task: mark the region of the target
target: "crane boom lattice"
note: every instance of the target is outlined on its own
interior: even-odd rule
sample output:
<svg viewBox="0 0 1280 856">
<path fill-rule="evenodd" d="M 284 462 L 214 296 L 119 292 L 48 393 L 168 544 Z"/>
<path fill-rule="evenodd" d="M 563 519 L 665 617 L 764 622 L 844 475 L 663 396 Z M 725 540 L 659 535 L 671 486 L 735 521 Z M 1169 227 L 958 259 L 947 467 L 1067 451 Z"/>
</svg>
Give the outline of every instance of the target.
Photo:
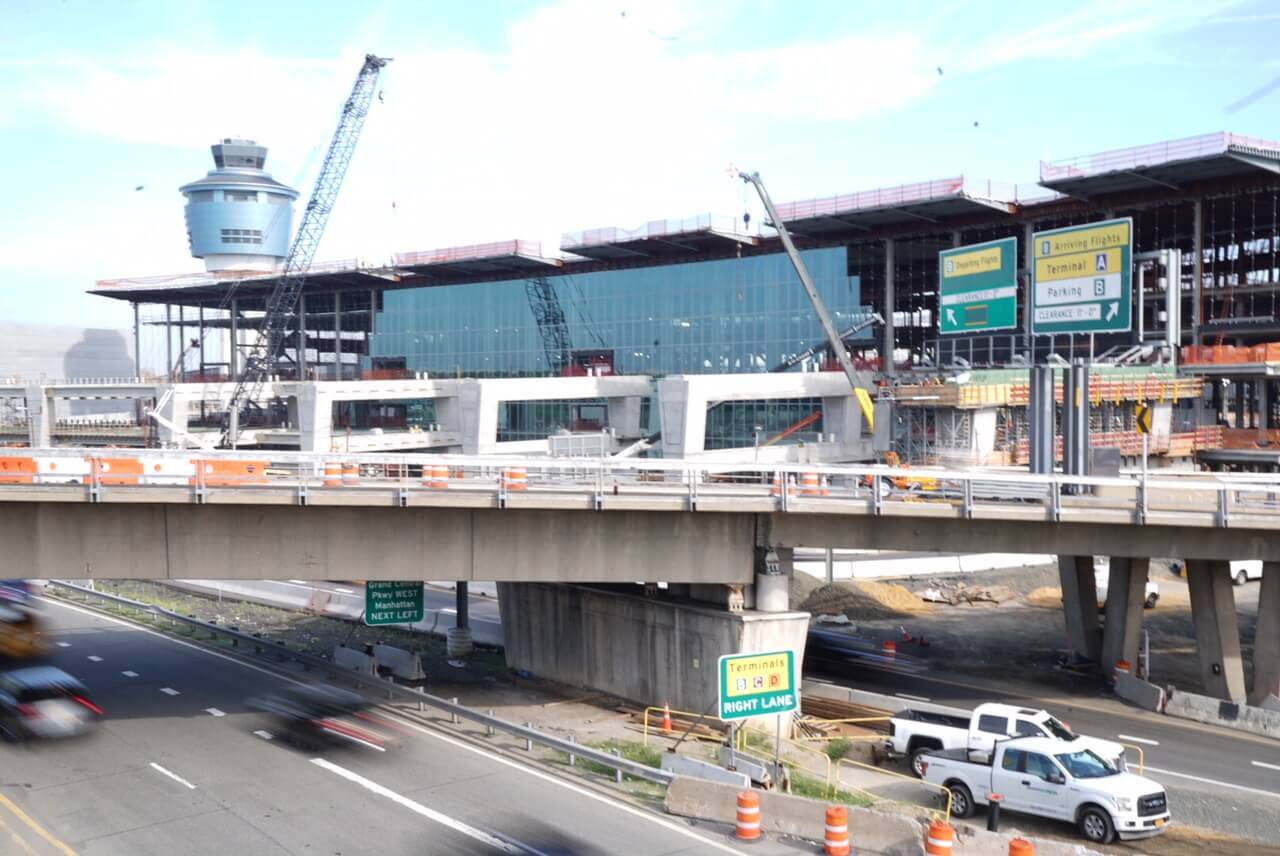
<svg viewBox="0 0 1280 856">
<path fill-rule="evenodd" d="M 380 71 L 389 60 L 368 53 L 343 110 L 285 262 L 282 275 L 269 294 L 256 339 L 244 359 L 243 368 L 228 404 L 228 422 L 222 444 L 236 445 L 240 410 L 259 399 L 288 333 L 288 326 L 353 155 L 371 103 Z"/>
<path fill-rule="evenodd" d="M 546 276 L 526 279 L 526 291 L 530 306 L 539 330 L 549 367 L 553 374 L 558 375 L 571 360 L 571 341 L 565 315 L 551 280 Z"/>
</svg>

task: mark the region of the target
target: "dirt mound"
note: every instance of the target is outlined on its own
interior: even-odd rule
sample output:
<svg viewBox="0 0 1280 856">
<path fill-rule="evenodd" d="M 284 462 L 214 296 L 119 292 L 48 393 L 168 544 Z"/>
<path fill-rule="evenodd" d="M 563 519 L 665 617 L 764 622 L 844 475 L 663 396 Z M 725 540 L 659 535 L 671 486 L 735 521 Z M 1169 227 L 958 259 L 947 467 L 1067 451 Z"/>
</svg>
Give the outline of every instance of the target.
<svg viewBox="0 0 1280 856">
<path fill-rule="evenodd" d="M 1062 608 L 1062 593 L 1060 588 L 1056 586 L 1045 586 L 1036 589 L 1027 594 L 1025 600 L 1028 605 L 1041 608 L 1058 609 Z"/>
<path fill-rule="evenodd" d="M 853 619 L 871 620 L 885 618 L 892 618 L 918 614 L 929 610 L 931 606 L 904 587 L 896 584 L 871 581 L 842 581 L 829 585 L 823 585 L 813 590 L 800 604 L 799 609 L 817 614 L 831 614 L 842 613 Z"/>
<path fill-rule="evenodd" d="M 808 573 L 796 571 L 793 575 L 790 585 L 790 603 L 793 608 L 797 608 L 807 600 L 813 592 L 824 585 L 823 580 Z"/>
</svg>

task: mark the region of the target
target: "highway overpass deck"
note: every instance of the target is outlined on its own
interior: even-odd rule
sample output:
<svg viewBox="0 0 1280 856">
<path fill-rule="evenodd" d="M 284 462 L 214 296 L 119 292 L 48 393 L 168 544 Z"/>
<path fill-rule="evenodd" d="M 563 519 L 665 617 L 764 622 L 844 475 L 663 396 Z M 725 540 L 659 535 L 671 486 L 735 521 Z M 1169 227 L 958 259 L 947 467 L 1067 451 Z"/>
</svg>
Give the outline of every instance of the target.
<svg viewBox="0 0 1280 856">
<path fill-rule="evenodd" d="M 342 578 L 358 567 L 362 578 L 442 578 L 508 581 L 751 583 L 757 545 L 902 549 L 950 552 L 986 551 L 1224 559 L 1280 559 L 1280 483 L 1271 477 L 1194 474 L 1097 478 L 981 470 L 903 469 L 861 466 L 760 466 L 745 464 L 406 455 L 364 456 L 204 453 L 198 458 L 171 453 L 56 450 L 0 473 L 0 530 L 11 561 L 29 563 L 40 574 L 172 578 Z"/>
</svg>

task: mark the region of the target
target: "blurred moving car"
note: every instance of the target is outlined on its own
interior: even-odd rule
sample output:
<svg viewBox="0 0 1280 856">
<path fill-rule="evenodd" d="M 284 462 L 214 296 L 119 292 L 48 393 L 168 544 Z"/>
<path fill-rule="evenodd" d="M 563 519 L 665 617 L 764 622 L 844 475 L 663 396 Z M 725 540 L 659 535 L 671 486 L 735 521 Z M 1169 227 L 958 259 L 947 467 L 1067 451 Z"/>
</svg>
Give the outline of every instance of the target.
<svg viewBox="0 0 1280 856">
<path fill-rule="evenodd" d="M 384 752 L 398 743 L 398 733 L 403 730 L 391 721 L 372 712 L 369 700 L 359 694 L 332 686 L 314 684 L 290 686 L 272 695 L 250 699 L 247 705 L 269 717 L 280 731 L 283 738 L 302 748 L 318 748 L 326 745 L 353 743 Z"/>
<path fill-rule="evenodd" d="M 804 669 L 833 674 L 844 674 L 850 668 L 862 667 L 911 674 L 919 673 L 925 670 L 925 664 L 920 658 L 897 651 L 897 647 L 890 648 L 884 643 L 843 630 L 811 627 L 807 637 L 804 658 Z"/>
<path fill-rule="evenodd" d="M 89 732 L 103 716 L 103 711 L 93 700 L 87 687 L 76 678 L 58 668 L 50 666 L 36 666 L 0 673 L 0 731 L 12 740 L 69 737 Z"/>
<path fill-rule="evenodd" d="M 41 622 L 33 603 L 31 586 L 23 579 L 0 579 L 0 658 L 23 659 L 46 653 L 47 645 L 41 633 Z"/>
</svg>

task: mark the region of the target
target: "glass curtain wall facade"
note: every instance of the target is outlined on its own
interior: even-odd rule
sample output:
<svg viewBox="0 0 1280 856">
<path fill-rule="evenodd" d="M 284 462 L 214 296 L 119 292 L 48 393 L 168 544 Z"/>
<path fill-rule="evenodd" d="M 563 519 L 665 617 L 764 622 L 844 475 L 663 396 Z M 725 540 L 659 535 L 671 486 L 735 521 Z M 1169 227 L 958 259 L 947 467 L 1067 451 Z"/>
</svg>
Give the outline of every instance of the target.
<svg viewBox="0 0 1280 856">
<path fill-rule="evenodd" d="M 614 374 L 761 373 L 824 339 L 823 333 L 786 255 L 772 254 L 643 268 L 553 276 L 549 280 L 564 316 L 570 347 L 575 354 L 604 352 Z M 403 361 L 406 369 L 441 376 L 488 377 L 546 376 L 554 373 L 523 280 L 386 291 L 369 352 L 372 358 L 384 363 Z M 839 329 L 846 329 L 865 313 L 861 304 L 858 278 L 849 276 L 845 247 L 804 251 L 804 260 Z"/>
</svg>

